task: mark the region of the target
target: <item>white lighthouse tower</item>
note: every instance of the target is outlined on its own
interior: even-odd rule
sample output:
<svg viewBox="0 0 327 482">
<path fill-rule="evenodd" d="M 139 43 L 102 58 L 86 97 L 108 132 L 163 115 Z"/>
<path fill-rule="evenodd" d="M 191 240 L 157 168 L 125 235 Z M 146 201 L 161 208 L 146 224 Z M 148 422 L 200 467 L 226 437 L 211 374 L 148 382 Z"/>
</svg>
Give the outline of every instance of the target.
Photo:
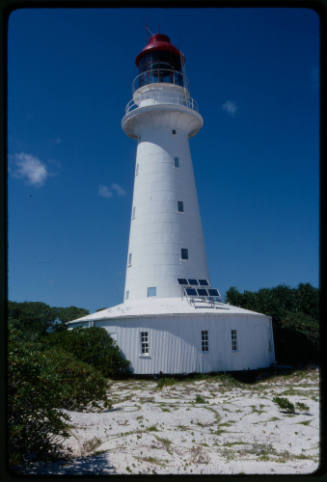
<svg viewBox="0 0 327 482">
<path fill-rule="evenodd" d="M 162 298 L 181 296 L 181 286 L 177 279 L 198 279 L 209 280 L 208 269 L 189 144 L 189 138 L 195 135 L 202 127 L 203 121 L 195 102 L 190 96 L 187 79 L 183 70 L 185 59 L 181 52 L 174 47 L 166 35 L 156 34 L 151 37 L 148 44 L 136 58 L 136 62 L 139 72 L 133 83 L 133 100 L 127 105 L 126 113 L 122 120 L 122 127 L 126 134 L 138 141 L 136 159 L 133 200 L 125 285 L 125 299 L 133 300 L 154 296 Z"/>
<path fill-rule="evenodd" d="M 265 315 L 222 303 L 219 291 L 210 283 L 199 208 L 188 139 L 198 133 L 204 123 L 195 101 L 191 98 L 184 70 L 185 58 L 165 34 L 156 34 L 151 37 L 148 43 L 135 59 L 139 71 L 133 83 L 133 98 L 127 105 L 122 121 L 122 128 L 128 136 L 137 140 L 134 186 L 123 303 L 69 322 L 70 328 L 96 326 L 105 328 L 118 345 L 122 353 L 131 363 L 131 369 L 136 374 L 178 374 L 255 369 L 268 366 L 275 361 L 271 318 Z"/>
</svg>

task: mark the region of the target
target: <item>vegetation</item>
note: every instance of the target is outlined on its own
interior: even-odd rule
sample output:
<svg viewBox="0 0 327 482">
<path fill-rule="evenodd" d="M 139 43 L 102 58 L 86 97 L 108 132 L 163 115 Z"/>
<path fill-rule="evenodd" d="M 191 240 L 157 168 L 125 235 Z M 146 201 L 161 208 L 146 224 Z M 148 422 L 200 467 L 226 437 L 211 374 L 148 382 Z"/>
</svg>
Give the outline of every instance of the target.
<svg viewBox="0 0 327 482">
<path fill-rule="evenodd" d="M 106 377 L 110 377 L 121 376 L 129 374 L 129 363 L 122 355 L 118 347 L 104 328 L 94 327 L 89 328 L 77 328 L 73 330 L 56 332 L 49 334 L 43 340 L 46 345 L 50 347 L 60 347 L 68 352 L 72 353 L 77 358 L 82 361 L 91 365 L 102 373 Z"/>
<path fill-rule="evenodd" d="M 85 315 L 88 311 L 78 307 L 62 308 L 52 308 L 44 303 L 34 302 L 9 302 L 8 311 L 9 316 L 8 359 L 8 398 L 9 462 L 12 467 L 27 464 L 32 460 L 44 460 L 53 459 L 64 454 L 62 441 L 68 435 L 69 425 L 69 417 L 61 409 L 82 410 L 91 407 L 111 408 L 112 403 L 107 394 L 108 385 L 106 377 L 122 374 L 128 370 L 129 362 L 121 356 L 118 348 L 104 329 L 98 328 L 87 328 L 68 331 L 65 323 L 70 319 Z"/>
<path fill-rule="evenodd" d="M 231 287 L 226 293 L 226 302 L 241 307 L 266 314 L 272 317 L 274 335 L 276 360 L 280 363 L 285 363 L 300 364 L 319 361 L 319 289 L 313 287 L 308 283 L 304 284 L 299 284 L 297 288 L 291 288 L 282 284 L 270 289 L 261 289 L 256 292 L 246 291 L 242 294 L 235 287 Z"/>
<path fill-rule="evenodd" d="M 273 402 L 277 404 L 281 410 L 282 410 L 289 414 L 294 414 L 295 412 L 295 405 L 286 398 L 280 397 L 274 397 L 273 400 Z"/>
<path fill-rule="evenodd" d="M 157 388 L 161 390 L 162 389 L 166 386 L 170 386 L 175 384 L 176 382 L 177 381 L 173 378 L 160 378 L 157 383 Z"/>
</svg>

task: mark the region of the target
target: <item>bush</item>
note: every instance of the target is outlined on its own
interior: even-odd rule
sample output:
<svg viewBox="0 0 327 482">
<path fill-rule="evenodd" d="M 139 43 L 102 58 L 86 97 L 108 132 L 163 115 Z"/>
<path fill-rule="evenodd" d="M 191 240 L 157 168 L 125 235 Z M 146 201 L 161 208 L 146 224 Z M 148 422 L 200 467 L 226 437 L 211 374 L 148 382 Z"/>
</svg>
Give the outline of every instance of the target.
<svg viewBox="0 0 327 482">
<path fill-rule="evenodd" d="M 174 385 L 176 383 L 175 379 L 171 378 L 160 378 L 157 383 L 157 388 L 159 389 L 163 389 L 163 387 L 168 386 Z"/>
<path fill-rule="evenodd" d="M 59 347 L 71 353 L 80 360 L 91 365 L 101 372 L 106 377 L 122 376 L 129 374 L 129 367 L 130 363 L 123 357 L 118 347 L 104 328 L 94 327 L 89 328 L 76 328 L 72 330 L 48 334 L 43 340 L 48 346 Z"/>
<path fill-rule="evenodd" d="M 197 394 L 196 396 L 195 403 L 206 403 L 206 400 L 201 396 Z"/>
<path fill-rule="evenodd" d="M 84 409 L 90 402 L 97 407 L 99 400 L 106 406 L 111 406 L 106 394 L 106 380 L 92 367 L 75 359 L 73 355 L 57 348 L 47 349 L 40 343 L 22 341 L 22 334 L 12 328 L 9 333 L 8 358 L 8 440 L 9 462 L 11 466 L 28 462 L 33 459 L 54 459 L 63 454 L 62 439 L 67 436 L 67 422 L 70 418 L 60 410 L 61 408 L 72 409 Z"/>
<path fill-rule="evenodd" d="M 295 412 L 295 405 L 286 398 L 280 397 L 274 397 L 273 400 L 273 402 L 277 404 L 279 407 L 279 408 L 283 410 L 287 413 L 294 414 Z"/>
</svg>

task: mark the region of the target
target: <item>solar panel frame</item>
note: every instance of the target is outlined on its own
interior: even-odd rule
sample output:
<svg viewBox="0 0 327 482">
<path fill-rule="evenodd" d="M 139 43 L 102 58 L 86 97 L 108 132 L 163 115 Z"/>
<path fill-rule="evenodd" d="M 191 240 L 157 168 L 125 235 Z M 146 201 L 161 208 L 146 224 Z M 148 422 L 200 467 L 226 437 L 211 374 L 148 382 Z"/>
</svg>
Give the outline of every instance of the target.
<svg viewBox="0 0 327 482">
<path fill-rule="evenodd" d="M 198 281 L 195 279 L 188 279 L 188 284 L 193 286 L 197 286 L 198 285 Z"/>
<path fill-rule="evenodd" d="M 209 288 L 208 291 L 210 296 L 220 296 L 219 291 L 217 289 Z"/>
<path fill-rule="evenodd" d="M 197 296 L 197 294 L 196 289 L 192 288 L 185 288 L 185 291 L 188 296 Z"/>
<path fill-rule="evenodd" d="M 207 297 L 208 295 L 208 291 L 206 289 L 202 288 L 196 290 L 199 296 L 203 297 L 203 296 Z"/>
<path fill-rule="evenodd" d="M 198 281 L 200 286 L 209 286 L 208 280 L 204 279 L 199 279 Z"/>
<path fill-rule="evenodd" d="M 179 278 L 177 279 L 179 284 L 182 285 L 188 285 L 188 283 L 187 279 L 183 278 Z"/>
</svg>

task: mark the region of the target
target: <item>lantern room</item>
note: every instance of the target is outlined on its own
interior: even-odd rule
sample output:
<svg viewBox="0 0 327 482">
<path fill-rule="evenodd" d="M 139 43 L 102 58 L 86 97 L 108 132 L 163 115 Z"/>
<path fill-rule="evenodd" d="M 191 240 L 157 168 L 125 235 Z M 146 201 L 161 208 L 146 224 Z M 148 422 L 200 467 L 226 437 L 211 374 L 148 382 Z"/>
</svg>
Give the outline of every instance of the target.
<svg viewBox="0 0 327 482">
<path fill-rule="evenodd" d="M 145 85 L 155 83 L 170 83 L 187 88 L 187 81 L 183 71 L 183 67 L 185 63 L 185 59 L 183 55 L 170 41 L 169 36 L 159 33 L 151 36 L 147 44 L 138 55 L 135 62 L 139 72 L 138 76 L 134 79 L 133 88 L 134 91 Z"/>
</svg>

